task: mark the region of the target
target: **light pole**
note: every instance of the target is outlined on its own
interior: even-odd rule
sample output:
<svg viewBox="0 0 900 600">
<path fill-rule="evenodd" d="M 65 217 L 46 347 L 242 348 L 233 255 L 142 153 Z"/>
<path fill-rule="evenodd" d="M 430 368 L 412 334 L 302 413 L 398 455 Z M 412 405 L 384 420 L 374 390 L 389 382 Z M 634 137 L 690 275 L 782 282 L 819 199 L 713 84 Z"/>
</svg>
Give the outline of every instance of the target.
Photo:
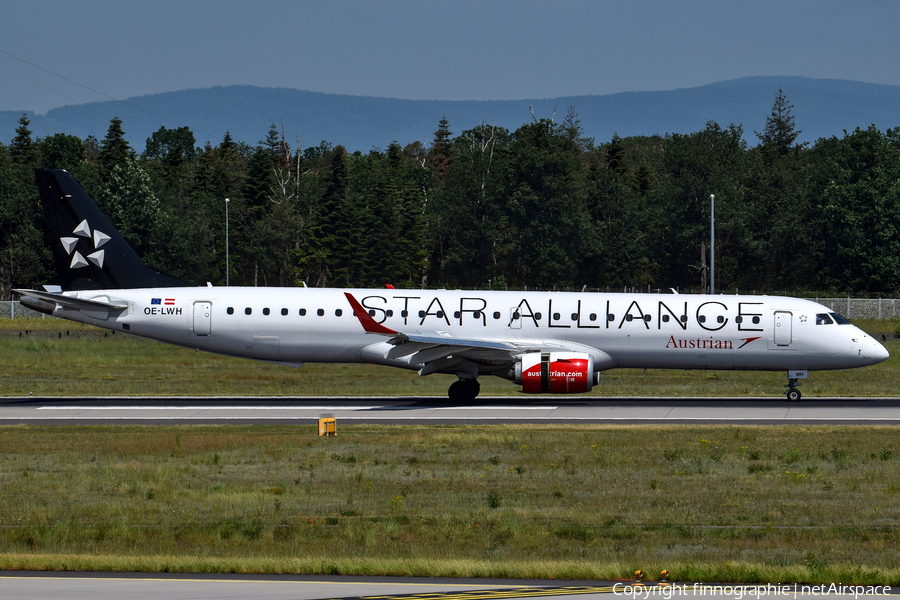
<svg viewBox="0 0 900 600">
<path fill-rule="evenodd" d="M 225 200 L 226 222 L 226 286 L 229 286 L 230 282 L 230 276 L 229 253 L 229 228 L 228 209 L 228 205 L 231 199 L 227 198 Z"/>
<path fill-rule="evenodd" d="M 711 244 L 710 257 L 711 261 L 710 266 L 710 294 L 714 296 L 715 290 L 715 230 L 714 201 L 715 197 L 712 193 L 710 196 L 711 200 Z"/>
</svg>

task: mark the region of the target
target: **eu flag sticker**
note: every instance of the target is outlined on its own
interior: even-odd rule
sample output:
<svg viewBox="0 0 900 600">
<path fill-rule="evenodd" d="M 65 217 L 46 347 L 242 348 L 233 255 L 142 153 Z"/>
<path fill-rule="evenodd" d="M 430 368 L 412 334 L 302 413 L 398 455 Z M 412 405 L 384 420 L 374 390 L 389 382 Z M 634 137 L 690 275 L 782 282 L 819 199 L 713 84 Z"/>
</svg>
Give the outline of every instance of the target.
<svg viewBox="0 0 900 600">
<path fill-rule="evenodd" d="M 151 305 L 161 305 L 161 299 L 159 298 L 152 298 L 151 301 Z"/>
</svg>

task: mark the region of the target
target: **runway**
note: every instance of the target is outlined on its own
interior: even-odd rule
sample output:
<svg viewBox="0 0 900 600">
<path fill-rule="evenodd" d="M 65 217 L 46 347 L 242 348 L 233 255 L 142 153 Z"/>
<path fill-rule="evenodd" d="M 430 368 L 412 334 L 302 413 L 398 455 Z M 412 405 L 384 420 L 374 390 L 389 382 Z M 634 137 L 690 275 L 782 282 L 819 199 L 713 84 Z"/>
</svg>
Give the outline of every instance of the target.
<svg viewBox="0 0 900 600">
<path fill-rule="evenodd" d="M 413 578 L 367 577 L 327 577 L 263 575 L 232 575 L 157 574 L 137 573 L 108 574 L 74 573 L 56 574 L 35 572 L 24 574 L 0 573 L 0 584 L 4 598 L 64 598 L 68 600 L 95 600 L 99 598 L 126 598 L 137 600 L 214 598 L 227 599 L 265 598 L 269 600 L 334 600 L 338 599 L 397 600 L 485 600 L 504 598 L 555 597 L 577 595 L 581 598 L 611 590 L 612 584 L 597 584 L 590 582 L 566 582 Z"/>
<path fill-rule="evenodd" d="M 825 595 L 848 597 L 897 596 L 895 589 L 887 586 L 845 586 L 829 594 L 825 585 L 744 584 L 740 585 L 685 583 L 660 584 L 648 583 L 635 586 L 633 582 L 597 582 L 460 579 L 365 577 L 315 577 L 299 575 L 216 575 L 120 573 L 32 573 L 0 573 L 0 583 L 4 598 L 35 599 L 96 600 L 100 598 L 128 598 L 132 600 L 155 600 L 162 597 L 172 600 L 204 598 L 234 599 L 261 598 L 273 600 L 505 600 L 530 598 L 583 600 L 642 599 L 701 598 L 705 600 L 760 598 L 813 598 Z"/>
<path fill-rule="evenodd" d="M 0 424 L 34 423 L 59 425 L 104 424 L 314 424 L 319 417 L 329 416 L 344 424 L 565 424 L 590 423 L 619 424 L 820 424 L 847 425 L 900 424 L 900 398 L 814 398 L 791 403 L 781 398 L 625 398 L 543 397 L 532 399 L 520 396 L 480 398 L 470 405 L 452 405 L 445 398 L 373 397 L 366 398 L 286 397 L 28 397 L 0 397 Z"/>
</svg>

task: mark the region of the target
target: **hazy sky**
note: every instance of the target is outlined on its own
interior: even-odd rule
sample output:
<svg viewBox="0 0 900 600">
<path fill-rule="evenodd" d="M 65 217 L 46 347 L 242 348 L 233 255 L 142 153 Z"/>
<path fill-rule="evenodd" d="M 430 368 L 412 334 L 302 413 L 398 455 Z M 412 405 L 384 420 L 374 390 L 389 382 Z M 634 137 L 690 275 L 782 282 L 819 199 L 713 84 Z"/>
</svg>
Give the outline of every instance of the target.
<svg viewBox="0 0 900 600">
<path fill-rule="evenodd" d="M 900 52 L 900 3 L 893 0 L 753 0 L 615 0 L 490 0 L 441 2 L 394 0 L 239 1 L 5 0 L 0 15 L 0 110 L 32 110 L 40 114 L 53 107 L 183 89 L 238 84 L 295 88 L 322 92 L 416 99 L 516 99 L 683 88 L 752 75 L 795 75 L 900 85 L 900 70 L 895 65 Z"/>
</svg>

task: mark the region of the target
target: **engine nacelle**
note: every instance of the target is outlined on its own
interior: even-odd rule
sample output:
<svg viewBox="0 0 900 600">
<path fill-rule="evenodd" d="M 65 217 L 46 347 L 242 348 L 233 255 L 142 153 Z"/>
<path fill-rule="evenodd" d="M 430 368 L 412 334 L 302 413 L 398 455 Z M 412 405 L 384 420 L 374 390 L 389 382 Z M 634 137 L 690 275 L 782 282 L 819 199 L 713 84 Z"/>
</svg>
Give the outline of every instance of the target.
<svg viewBox="0 0 900 600">
<path fill-rule="evenodd" d="M 522 356 L 515 366 L 515 383 L 522 385 L 522 392 L 535 394 L 544 393 L 581 393 L 591 391 L 595 378 L 593 358 L 590 354 L 564 351 L 545 353 L 529 353 Z"/>
</svg>

